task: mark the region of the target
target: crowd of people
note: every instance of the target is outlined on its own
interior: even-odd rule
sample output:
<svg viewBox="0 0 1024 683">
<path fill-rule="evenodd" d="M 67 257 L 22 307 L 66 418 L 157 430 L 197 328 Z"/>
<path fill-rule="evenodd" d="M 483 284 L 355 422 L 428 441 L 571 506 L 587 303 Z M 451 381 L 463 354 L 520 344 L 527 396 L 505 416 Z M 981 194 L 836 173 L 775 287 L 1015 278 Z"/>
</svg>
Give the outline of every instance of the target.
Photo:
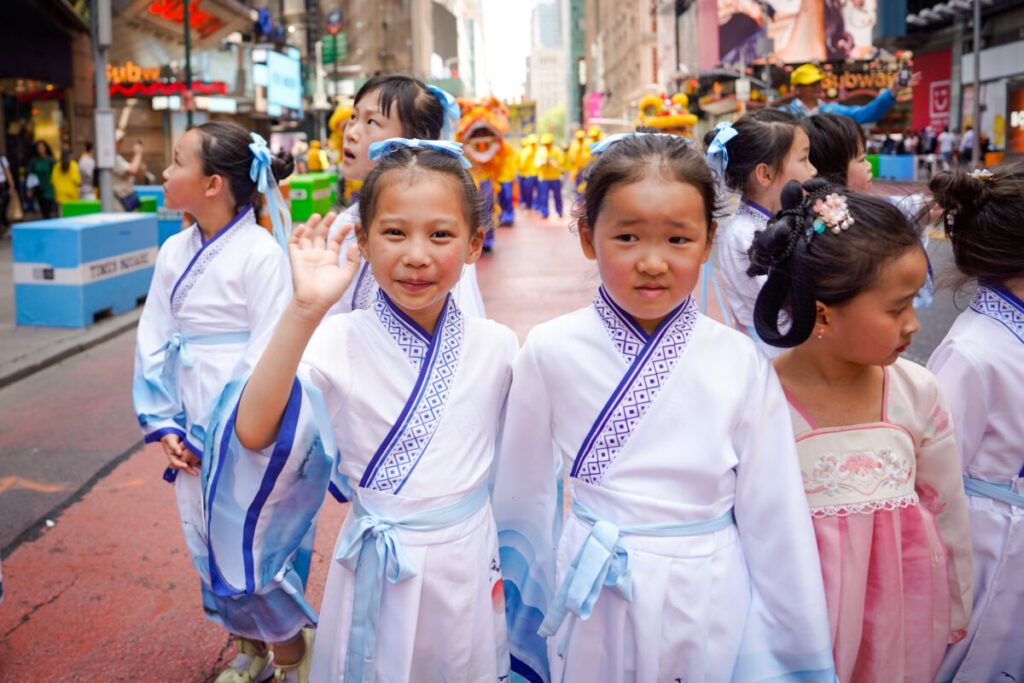
<svg viewBox="0 0 1024 683">
<path fill-rule="evenodd" d="M 262 138 L 229 124 L 202 124 L 179 139 L 164 177 L 166 206 L 188 212 L 197 222 L 163 245 L 138 331 L 133 397 L 145 439 L 163 445 L 189 552 L 202 581 L 204 613 L 234 636 L 237 655 L 217 681 L 436 680 L 669 680 L 972 681 L 1024 675 L 1024 662 L 1013 627 L 1024 603 L 1017 518 L 1024 503 L 1021 411 L 1015 409 L 1024 361 L 1023 163 L 972 173 L 952 170 L 935 176 L 926 212 L 909 214 L 895 202 L 865 194 L 871 182 L 863 130 L 842 113 L 765 110 L 715 127 L 699 152 L 689 140 L 646 128 L 592 142 L 572 214 L 584 257 L 594 261 L 601 281 L 591 306 L 535 326 L 520 349 L 511 330 L 486 318 L 472 266 L 485 247 L 480 197 L 460 145 L 440 139 L 453 114 L 448 94 L 403 76 L 377 76 L 357 93 L 345 135 L 341 174 L 362 183 L 358 199 L 340 215 L 315 216 L 296 228 L 274 224 L 285 250 L 256 221 L 262 192 L 272 208 L 293 162 L 272 155 Z M 925 368 L 900 357 L 919 327 L 913 308 L 931 274 L 918 227 L 936 217 L 944 228 L 963 279 L 978 282 L 976 295 Z M 316 518 L 327 493 L 353 504 L 339 533 L 319 613 L 304 597 Z M 715 242 L 731 328 L 702 314 L 693 294 Z M 734 217 L 719 226 L 728 191 L 742 195 Z"/>
</svg>

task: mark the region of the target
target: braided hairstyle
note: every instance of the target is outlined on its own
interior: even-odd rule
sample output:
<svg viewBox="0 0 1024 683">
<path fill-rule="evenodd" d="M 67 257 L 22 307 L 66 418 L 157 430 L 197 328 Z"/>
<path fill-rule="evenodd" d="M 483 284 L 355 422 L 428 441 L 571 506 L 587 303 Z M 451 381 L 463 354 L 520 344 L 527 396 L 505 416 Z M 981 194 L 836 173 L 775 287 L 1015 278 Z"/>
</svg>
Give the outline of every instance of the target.
<svg viewBox="0 0 1024 683">
<path fill-rule="evenodd" d="M 923 211 L 928 212 L 936 205 L 943 211 L 943 225 L 952 245 L 955 262 L 958 270 L 968 278 L 999 285 L 1007 280 L 1024 276 L 1024 163 L 1024 159 L 1020 158 L 997 165 L 990 170 L 992 176 L 986 179 L 963 172 L 950 171 L 939 173 L 930 180 L 929 187 L 934 201 Z"/>
<path fill-rule="evenodd" d="M 847 302 L 870 287 L 886 262 L 899 258 L 910 248 L 920 248 L 916 230 L 899 209 L 883 199 L 849 192 L 822 179 L 812 179 L 803 184 L 791 180 L 784 188 L 780 196 L 782 209 L 770 220 L 765 230 L 757 232 L 749 253 L 751 264 L 746 273 L 751 277 L 767 275 L 768 279 L 758 295 L 754 312 L 755 329 L 762 340 L 773 346 L 787 348 L 802 344 L 813 331 L 817 315 L 816 302 L 832 306 Z M 836 235 L 830 229 L 818 235 L 812 224 L 818 216 L 813 209 L 814 201 L 835 192 L 845 197 L 854 224 Z M 792 323 L 786 333 L 779 330 L 779 315 L 786 310 Z"/>
</svg>

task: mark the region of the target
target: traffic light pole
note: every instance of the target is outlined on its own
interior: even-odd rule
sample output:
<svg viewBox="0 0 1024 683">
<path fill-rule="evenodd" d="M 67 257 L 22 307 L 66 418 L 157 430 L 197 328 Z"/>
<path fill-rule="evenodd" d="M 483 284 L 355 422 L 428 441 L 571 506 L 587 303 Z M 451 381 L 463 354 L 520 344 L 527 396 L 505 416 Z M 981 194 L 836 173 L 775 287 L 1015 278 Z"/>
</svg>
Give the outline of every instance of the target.
<svg viewBox="0 0 1024 683">
<path fill-rule="evenodd" d="M 184 0 L 182 4 L 184 9 L 183 19 L 184 33 L 185 71 L 185 94 L 184 98 L 186 106 L 186 129 L 192 128 L 193 124 L 193 108 L 191 66 L 190 39 L 189 0 Z"/>
</svg>

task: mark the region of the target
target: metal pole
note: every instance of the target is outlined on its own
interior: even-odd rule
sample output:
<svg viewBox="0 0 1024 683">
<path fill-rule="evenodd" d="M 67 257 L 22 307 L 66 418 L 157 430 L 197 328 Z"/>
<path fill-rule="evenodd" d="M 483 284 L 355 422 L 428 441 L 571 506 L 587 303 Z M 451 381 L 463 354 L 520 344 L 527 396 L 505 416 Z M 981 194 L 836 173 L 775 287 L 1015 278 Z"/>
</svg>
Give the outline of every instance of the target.
<svg viewBox="0 0 1024 683">
<path fill-rule="evenodd" d="M 102 212 L 110 212 L 115 210 L 111 168 L 105 163 L 100 163 L 100 146 L 102 140 L 109 144 L 114 144 L 113 115 L 110 105 L 109 84 L 107 76 L 107 65 L 111 19 L 110 3 L 103 0 L 91 0 L 92 28 L 92 54 L 94 65 L 95 106 L 94 117 L 94 139 L 96 143 L 93 150 L 97 160 L 97 179 Z"/>
<path fill-rule="evenodd" d="M 981 96 L 980 87 L 980 53 L 981 47 L 980 42 L 981 0 L 975 0 L 974 5 L 973 32 L 973 50 L 974 90 L 972 119 L 973 123 L 972 168 L 978 168 L 981 155 L 980 100 Z"/>
<path fill-rule="evenodd" d="M 962 56 L 964 29 L 964 22 L 963 15 L 958 12 L 954 20 L 954 35 L 952 45 L 952 51 L 950 85 L 950 109 L 949 126 L 950 132 L 959 132 L 962 136 L 963 130 L 962 89 Z M 961 164 L 964 160 L 959 160 Z"/>
<path fill-rule="evenodd" d="M 191 62 L 190 47 L 190 29 L 189 8 L 190 0 L 183 0 L 184 13 L 183 17 L 184 33 L 185 66 L 186 112 L 186 129 L 190 129 L 193 125 L 193 103 L 191 94 L 192 88 Z"/>
</svg>

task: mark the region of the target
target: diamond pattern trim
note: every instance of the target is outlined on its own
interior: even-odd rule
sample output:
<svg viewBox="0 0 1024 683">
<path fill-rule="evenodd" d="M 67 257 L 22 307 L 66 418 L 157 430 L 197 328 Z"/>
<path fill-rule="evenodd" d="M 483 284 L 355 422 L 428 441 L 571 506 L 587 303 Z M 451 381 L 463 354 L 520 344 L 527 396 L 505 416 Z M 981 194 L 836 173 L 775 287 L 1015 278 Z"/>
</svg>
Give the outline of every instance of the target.
<svg viewBox="0 0 1024 683">
<path fill-rule="evenodd" d="M 976 312 L 991 318 L 1001 323 L 1011 331 L 1020 341 L 1024 342 L 1024 307 L 1009 294 L 981 285 L 977 290 L 970 304 L 970 308 Z"/>
</svg>

